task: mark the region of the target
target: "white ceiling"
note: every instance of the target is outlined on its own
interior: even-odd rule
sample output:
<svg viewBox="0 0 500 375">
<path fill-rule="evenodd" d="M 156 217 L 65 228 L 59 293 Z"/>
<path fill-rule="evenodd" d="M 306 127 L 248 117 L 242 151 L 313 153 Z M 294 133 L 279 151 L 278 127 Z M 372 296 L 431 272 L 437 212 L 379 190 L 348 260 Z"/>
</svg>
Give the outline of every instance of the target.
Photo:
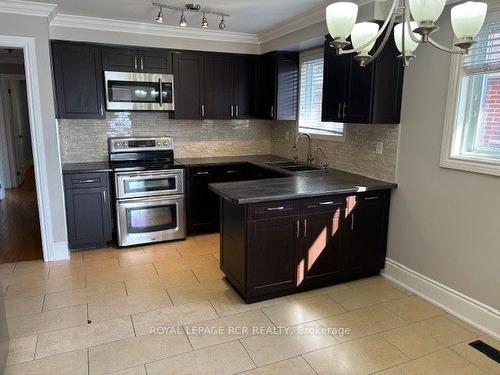
<svg viewBox="0 0 500 375">
<path fill-rule="evenodd" d="M 204 7 L 223 11 L 231 15 L 226 21 L 228 31 L 256 34 L 271 28 L 289 19 L 325 6 L 328 1 L 324 0 L 198 0 L 197 2 Z M 63 14 L 141 22 L 153 23 L 159 8 L 152 6 L 151 0 L 30 0 L 42 3 L 54 3 L 58 5 L 58 13 Z M 168 25 L 177 26 L 181 14 L 164 11 Z M 193 14 L 186 14 L 189 27 L 199 27 L 201 20 L 201 15 Z M 215 16 L 207 15 L 210 29 L 217 29 L 220 19 Z M 157 1 L 162 3 L 180 6 L 191 1 L 167 0 Z"/>
</svg>

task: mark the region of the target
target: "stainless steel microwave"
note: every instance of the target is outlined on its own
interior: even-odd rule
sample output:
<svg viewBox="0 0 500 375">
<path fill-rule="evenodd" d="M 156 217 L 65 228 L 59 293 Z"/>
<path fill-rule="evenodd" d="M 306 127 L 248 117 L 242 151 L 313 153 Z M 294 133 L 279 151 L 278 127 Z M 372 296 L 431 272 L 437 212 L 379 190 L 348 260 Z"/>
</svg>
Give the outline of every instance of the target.
<svg viewBox="0 0 500 375">
<path fill-rule="evenodd" d="M 175 111 L 174 96 L 174 80 L 172 74 L 157 74 L 104 71 L 105 81 L 106 109 L 111 111 L 118 110 L 157 111 Z"/>
</svg>

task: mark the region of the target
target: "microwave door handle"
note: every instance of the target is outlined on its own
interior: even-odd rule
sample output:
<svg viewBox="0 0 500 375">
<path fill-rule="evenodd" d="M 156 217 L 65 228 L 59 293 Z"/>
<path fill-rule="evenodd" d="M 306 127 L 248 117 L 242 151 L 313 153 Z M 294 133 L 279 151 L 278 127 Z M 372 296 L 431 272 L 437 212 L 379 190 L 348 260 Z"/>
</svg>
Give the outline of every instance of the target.
<svg viewBox="0 0 500 375">
<path fill-rule="evenodd" d="M 158 78 L 159 88 L 159 105 L 162 106 L 163 106 L 163 83 L 161 78 Z"/>
</svg>

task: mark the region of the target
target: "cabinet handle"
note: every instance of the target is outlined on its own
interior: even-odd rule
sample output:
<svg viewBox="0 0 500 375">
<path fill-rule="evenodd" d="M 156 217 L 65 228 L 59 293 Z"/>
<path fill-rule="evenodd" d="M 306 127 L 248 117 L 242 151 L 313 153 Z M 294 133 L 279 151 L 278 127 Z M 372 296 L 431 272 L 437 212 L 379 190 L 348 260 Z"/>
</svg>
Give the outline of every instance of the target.
<svg viewBox="0 0 500 375">
<path fill-rule="evenodd" d="M 323 206 L 338 205 L 342 204 L 337 202 L 331 201 L 327 201 L 325 202 L 321 202 L 317 205 Z"/>
<path fill-rule="evenodd" d="M 140 67 L 142 71 L 144 69 L 143 58 L 142 56 L 140 59 Z"/>
<path fill-rule="evenodd" d="M 103 196 L 103 200 L 106 205 L 107 201 L 106 190 L 103 190 L 102 194 Z"/>
<path fill-rule="evenodd" d="M 343 103 L 343 116 L 344 120 L 346 116 L 346 109 L 347 107 L 346 103 Z"/>
<path fill-rule="evenodd" d="M 205 115 L 205 106 L 203 103 L 201 106 L 201 115 L 204 119 Z"/>
<path fill-rule="evenodd" d="M 351 216 L 351 231 L 355 230 L 354 229 L 354 212 Z"/>
<path fill-rule="evenodd" d="M 104 107 L 102 103 L 100 105 L 100 115 L 103 116 L 104 116 Z"/>
<path fill-rule="evenodd" d="M 370 197 L 365 197 L 364 200 L 375 200 L 379 199 L 379 196 L 374 196 Z"/>
<path fill-rule="evenodd" d="M 237 170 L 228 170 L 227 169 L 226 174 L 234 174 L 240 172 Z"/>
<path fill-rule="evenodd" d="M 231 117 L 234 117 L 234 107 L 235 106 L 231 105 Z"/>
<path fill-rule="evenodd" d="M 274 118 L 274 105 L 270 105 L 272 106 L 270 107 L 271 109 L 271 113 L 270 111 L 271 115 L 271 118 Z"/>
<path fill-rule="evenodd" d="M 297 239 L 300 238 L 300 220 L 297 220 L 296 223 L 296 237 Z"/>
<path fill-rule="evenodd" d="M 341 104 L 339 101 L 338 106 L 338 114 L 337 118 L 341 118 Z"/>
<path fill-rule="evenodd" d="M 235 108 L 236 108 L 236 117 L 239 117 L 239 107 L 237 104 Z"/>
<path fill-rule="evenodd" d="M 82 183 L 86 184 L 88 183 L 92 183 L 96 182 L 96 179 L 90 179 L 86 180 L 78 180 L 77 184 L 78 183 Z"/>
<path fill-rule="evenodd" d="M 136 70 L 138 69 L 137 56 L 134 56 L 134 69 Z"/>
<path fill-rule="evenodd" d="M 265 209 L 268 211 L 280 211 L 285 209 L 285 207 L 283 206 L 279 206 L 281 207 L 271 207 Z"/>
<path fill-rule="evenodd" d="M 207 175 L 210 173 L 208 171 L 205 171 L 201 172 L 197 172 L 196 175 Z"/>
<path fill-rule="evenodd" d="M 303 227 L 304 225 L 303 232 L 303 237 L 307 237 L 307 219 L 304 219 L 303 222 Z"/>
</svg>

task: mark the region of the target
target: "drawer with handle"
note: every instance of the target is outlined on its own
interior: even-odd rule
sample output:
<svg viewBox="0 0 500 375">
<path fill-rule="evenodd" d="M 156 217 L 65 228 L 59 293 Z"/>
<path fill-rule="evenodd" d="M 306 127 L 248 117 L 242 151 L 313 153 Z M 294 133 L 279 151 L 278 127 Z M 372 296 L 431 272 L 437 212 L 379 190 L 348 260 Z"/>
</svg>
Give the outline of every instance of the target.
<svg viewBox="0 0 500 375">
<path fill-rule="evenodd" d="M 385 204 L 390 197 L 390 191 L 370 191 L 372 192 L 361 193 L 363 194 L 358 194 L 356 197 L 356 203 L 365 205 L 372 204 Z"/>
<path fill-rule="evenodd" d="M 92 173 L 65 173 L 64 176 L 65 189 L 84 188 L 91 188 L 104 186 L 108 186 L 108 172 L 94 172 Z"/>
<path fill-rule="evenodd" d="M 295 200 L 288 200 L 290 201 L 269 202 L 262 204 L 257 204 L 251 205 L 249 210 L 250 220 L 255 220 L 266 219 L 270 218 L 291 216 L 298 215 L 300 210 L 300 205 L 299 201 Z"/>
<path fill-rule="evenodd" d="M 302 211 L 305 213 L 328 212 L 333 211 L 344 209 L 346 206 L 346 196 L 342 195 L 338 195 L 334 196 L 330 196 L 318 197 L 307 199 L 302 200 Z"/>
</svg>

